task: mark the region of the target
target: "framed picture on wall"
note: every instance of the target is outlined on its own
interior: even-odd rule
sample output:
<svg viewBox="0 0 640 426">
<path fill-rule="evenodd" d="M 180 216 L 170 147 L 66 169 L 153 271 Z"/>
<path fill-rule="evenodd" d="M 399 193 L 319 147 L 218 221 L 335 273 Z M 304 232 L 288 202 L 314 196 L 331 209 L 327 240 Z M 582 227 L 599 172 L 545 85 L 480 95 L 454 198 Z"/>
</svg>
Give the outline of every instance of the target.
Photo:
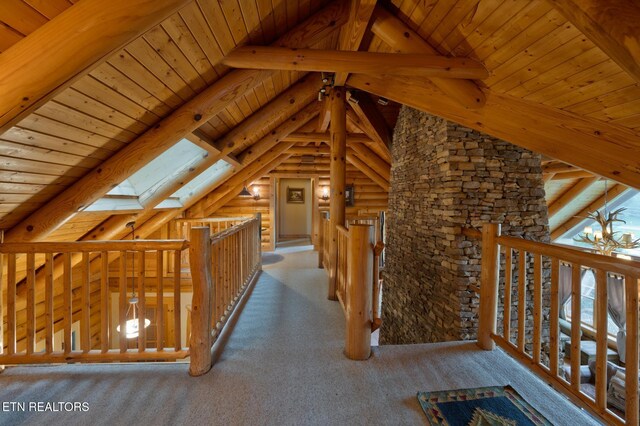
<svg viewBox="0 0 640 426">
<path fill-rule="evenodd" d="M 304 204 L 305 200 L 304 192 L 304 188 L 293 188 L 287 187 L 287 203 L 297 203 Z"/>
<path fill-rule="evenodd" d="M 352 185 L 347 185 L 345 188 L 345 203 L 346 207 L 353 207 L 354 205 L 354 186 Z"/>
</svg>

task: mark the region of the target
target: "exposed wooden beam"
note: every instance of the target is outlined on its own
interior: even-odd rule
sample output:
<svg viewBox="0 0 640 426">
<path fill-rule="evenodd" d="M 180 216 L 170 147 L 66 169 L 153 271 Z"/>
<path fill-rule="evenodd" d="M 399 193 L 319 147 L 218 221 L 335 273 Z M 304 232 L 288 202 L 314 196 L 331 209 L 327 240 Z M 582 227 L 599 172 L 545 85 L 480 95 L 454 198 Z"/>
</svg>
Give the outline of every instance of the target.
<svg viewBox="0 0 640 426">
<path fill-rule="evenodd" d="M 196 129 L 191 133 L 185 135 L 185 139 L 208 151 L 211 155 L 224 160 L 230 164 L 236 167 L 240 165 L 239 161 L 231 154 L 222 155 L 220 150 L 216 148 L 214 141 L 202 132 Z"/>
<path fill-rule="evenodd" d="M 637 1 L 621 0 L 549 0 L 558 11 L 634 79 L 640 83 L 640 5 Z"/>
<path fill-rule="evenodd" d="M 283 117 L 288 117 L 297 112 L 304 106 L 316 99 L 318 90 L 321 86 L 320 76 L 316 74 L 309 74 L 293 84 L 270 102 L 254 113 L 222 137 L 214 142 L 214 146 L 218 149 L 225 152 L 238 152 L 250 145 L 254 136 L 272 128 L 279 124 Z"/>
<path fill-rule="evenodd" d="M 559 198 L 549 205 L 548 210 L 548 216 L 551 218 L 556 214 L 562 209 L 568 205 L 577 197 L 589 188 L 593 184 L 601 178 L 598 177 L 594 177 L 590 178 L 586 178 L 582 179 L 572 186 L 559 197 Z"/>
<path fill-rule="evenodd" d="M 407 53 L 421 53 L 429 55 L 436 55 L 437 51 L 399 19 L 380 6 L 377 6 L 372 23 L 372 32 L 378 36 L 396 52 Z M 485 102 L 485 96 L 481 89 L 472 81 L 432 78 L 431 80 L 444 94 L 448 95 L 460 105 L 466 108 L 472 109 L 482 107 Z"/>
<path fill-rule="evenodd" d="M 596 200 L 591 203 L 568 220 L 562 224 L 553 229 L 551 233 L 551 239 L 552 241 L 558 238 L 585 219 L 587 214 L 588 214 L 603 207 L 605 203 L 605 197 L 609 202 L 620 195 L 629 188 L 621 184 L 617 184 L 607 191 L 606 197 L 604 193 Z"/>
<path fill-rule="evenodd" d="M 78 78 L 86 74 L 109 55 L 166 18 L 191 0 L 111 0 L 106 8 L 103 0 L 83 0 L 60 14 L 0 54 L 0 135 Z"/>
<path fill-rule="evenodd" d="M 546 176 L 551 176 L 548 180 L 556 181 L 561 180 L 578 179 L 582 178 L 593 177 L 593 173 L 580 170 L 575 171 L 563 173 L 554 173 L 544 175 Z"/>
<path fill-rule="evenodd" d="M 318 117 L 318 123 L 316 128 L 317 132 L 325 132 L 328 130 L 331 116 L 330 115 L 330 104 L 328 98 L 325 96 L 321 103 L 322 107 L 321 111 Z"/>
<path fill-rule="evenodd" d="M 359 50 L 370 20 L 378 0 L 351 0 L 349 18 L 346 24 L 341 28 L 338 43 L 339 50 L 348 51 L 357 51 Z M 334 75 L 334 84 L 337 86 L 344 86 L 349 73 L 339 72 Z"/>
<path fill-rule="evenodd" d="M 355 93 L 351 90 L 348 94 L 349 105 L 360 120 L 364 131 L 380 146 L 381 150 L 385 152 L 385 160 L 391 163 L 391 157 L 390 153 L 392 142 L 392 130 L 387 123 L 382 114 L 368 93 Z"/>
<path fill-rule="evenodd" d="M 488 92 L 486 105 L 480 110 L 471 110 L 463 108 L 451 99 L 441 96 L 429 82 L 402 78 L 384 78 L 352 74 L 348 81 L 349 85 L 396 101 L 500 138 L 533 151 L 546 155 L 636 188 L 640 188 L 640 158 L 637 154 L 640 150 L 640 134 L 628 129 L 547 106 L 532 103 L 505 95 Z"/>
<path fill-rule="evenodd" d="M 543 174 L 543 182 L 545 183 L 551 180 L 552 180 L 555 175 L 554 173 L 545 173 L 547 174 Z"/>
<path fill-rule="evenodd" d="M 549 164 L 542 165 L 542 169 L 543 173 L 564 173 L 577 171 L 578 169 L 572 165 L 559 162 L 547 163 Z"/>
<path fill-rule="evenodd" d="M 289 142 L 322 142 L 329 143 L 330 139 L 330 133 L 308 132 L 296 132 L 292 133 L 286 137 L 282 138 L 282 141 Z M 347 133 L 347 139 L 348 143 L 371 143 L 371 138 L 367 135 L 355 133 Z"/>
<path fill-rule="evenodd" d="M 330 153 L 329 146 L 323 145 L 318 147 L 314 146 L 295 146 L 288 150 L 287 152 L 293 155 L 327 155 Z"/>
<path fill-rule="evenodd" d="M 243 164 L 247 164 L 266 152 L 282 141 L 292 143 L 287 139 L 291 134 L 310 121 L 318 114 L 320 107 L 317 102 L 312 101 L 300 111 L 292 115 L 286 120 L 260 140 L 246 149 L 238 156 L 238 160 Z"/>
<path fill-rule="evenodd" d="M 368 165 L 379 175 L 386 180 L 387 184 L 387 191 L 388 189 L 388 184 L 390 180 L 390 164 L 381 158 L 364 144 L 352 143 L 350 147 L 355 153 L 364 163 Z"/>
<path fill-rule="evenodd" d="M 388 180 L 383 177 L 367 163 L 362 159 L 358 156 L 356 152 L 352 150 L 348 150 L 346 155 L 347 161 L 353 165 L 383 189 L 384 191 L 389 192 L 390 185 Z"/>
<path fill-rule="evenodd" d="M 238 70 L 227 74 L 175 111 L 169 116 L 127 145 L 97 168 L 93 170 L 13 228 L 6 235 L 5 241 L 33 241 L 44 237 L 68 220 L 77 212 L 100 197 L 177 142 L 221 111 L 233 100 L 260 84 L 273 73 L 264 71 Z M 278 40 L 275 44 L 279 46 L 306 47 L 324 39 L 345 22 L 346 18 L 342 1 L 333 2 Z"/>
<path fill-rule="evenodd" d="M 401 76 L 460 79 L 485 79 L 489 74 L 482 64 L 472 59 L 410 53 L 391 53 L 357 52 L 330 50 L 283 48 L 268 46 L 244 46 L 236 49 L 225 57 L 222 61 L 224 65 L 235 68 L 302 71 L 315 71 L 349 73 L 403 75 Z"/>
</svg>

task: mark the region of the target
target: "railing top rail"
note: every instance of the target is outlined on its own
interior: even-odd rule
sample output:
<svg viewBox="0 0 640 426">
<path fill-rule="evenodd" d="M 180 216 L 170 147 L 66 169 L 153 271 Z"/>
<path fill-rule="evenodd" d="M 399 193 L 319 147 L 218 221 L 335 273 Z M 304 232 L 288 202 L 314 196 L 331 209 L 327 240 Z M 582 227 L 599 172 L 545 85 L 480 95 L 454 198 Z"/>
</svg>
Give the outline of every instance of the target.
<svg viewBox="0 0 640 426">
<path fill-rule="evenodd" d="M 217 242 L 241 230 L 242 229 L 247 227 L 256 221 L 259 225 L 259 218 L 255 217 L 253 218 L 245 218 L 246 220 L 239 224 L 237 224 L 218 233 L 214 234 L 211 238 L 211 242 L 212 244 Z"/>
<path fill-rule="evenodd" d="M 85 241 L 63 242 L 44 242 L 6 243 L 0 244 L 0 253 L 60 253 L 114 251 L 144 251 L 167 250 L 183 250 L 189 247 L 189 242 L 185 240 L 108 240 L 106 241 Z"/>
<path fill-rule="evenodd" d="M 240 217 L 236 217 L 204 218 L 185 218 L 175 219 L 174 221 L 178 223 L 214 223 L 234 221 L 243 221 L 251 218 L 251 216 L 244 216 Z"/>
<path fill-rule="evenodd" d="M 600 269 L 609 272 L 636 277 L 640 276 L 640 262 L 631 261 L 624 259 L 596 254 L 584 251 L 574 248 L 552 244 L 537 242 L 509 236 L 501 236 L 497 238 L 497 242 L 502 245 L 536 254 L 544 255 L 595 269 Z M 481 234 L 479 231 L 465 228 L 462 234 L 474 238 L 481 238 Z"/>
</svg>

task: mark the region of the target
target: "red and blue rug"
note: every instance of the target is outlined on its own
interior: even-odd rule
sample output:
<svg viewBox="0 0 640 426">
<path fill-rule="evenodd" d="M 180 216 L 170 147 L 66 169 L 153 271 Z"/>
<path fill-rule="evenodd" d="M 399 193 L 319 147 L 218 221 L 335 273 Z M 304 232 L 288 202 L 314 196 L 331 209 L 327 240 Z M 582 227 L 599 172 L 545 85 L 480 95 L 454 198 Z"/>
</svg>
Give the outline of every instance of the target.
<svg viewBox="0 0 640 426">
<path fill-rule="evenodd" d="M 418 392 L 417 397 L 430 425 L 463 426 L 526 426 L 551 425 L 551 423 L 532 407 L 510 386 L 503 387 L 489 387 L 433 392 Z"/>
</svg>

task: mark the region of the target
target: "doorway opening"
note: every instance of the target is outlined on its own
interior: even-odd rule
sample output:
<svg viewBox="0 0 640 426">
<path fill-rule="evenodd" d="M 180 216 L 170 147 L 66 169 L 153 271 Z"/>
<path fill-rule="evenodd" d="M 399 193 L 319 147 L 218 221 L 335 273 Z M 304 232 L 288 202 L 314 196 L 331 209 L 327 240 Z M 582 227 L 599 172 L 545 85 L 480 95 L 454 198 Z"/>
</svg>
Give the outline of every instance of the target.
<svg viewBox="0 0 640 426">
<path fill-rule="evenodd" d="M 313 227 L 314 227 L 313 221 L 314 191 L 312 179 L 308 178 L 282 178 L 278 180 L 277 203 L 277 217 L 278 219 L 276 247 L 280 248 L 298 246 L 304 246 L 312 244 Z"/>
</svg>

